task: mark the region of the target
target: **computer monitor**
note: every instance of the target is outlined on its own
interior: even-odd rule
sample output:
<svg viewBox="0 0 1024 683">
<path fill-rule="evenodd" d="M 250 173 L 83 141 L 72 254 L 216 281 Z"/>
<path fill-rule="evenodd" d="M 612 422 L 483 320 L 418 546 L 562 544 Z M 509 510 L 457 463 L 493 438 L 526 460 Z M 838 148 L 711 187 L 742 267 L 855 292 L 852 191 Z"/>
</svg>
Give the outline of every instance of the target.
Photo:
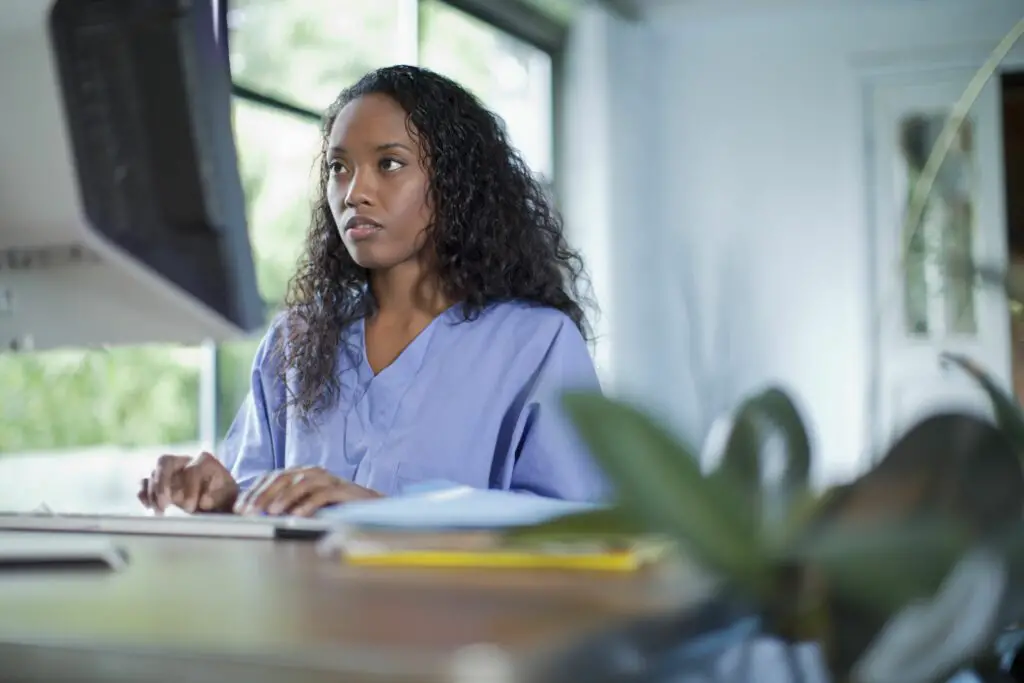
<svg viewBox="0 0 1024 683">
<path fill-rule="evenodd" d="M 231 338 L 258 330 L 264 323 L 263 305 L 257 291 L 231 123 L 230 76 L 225 53 L 215 37 L 211 0 L 3 0 L 0 4 L 0 351 L 151 342 L 196 342 Z"/>
</svg>

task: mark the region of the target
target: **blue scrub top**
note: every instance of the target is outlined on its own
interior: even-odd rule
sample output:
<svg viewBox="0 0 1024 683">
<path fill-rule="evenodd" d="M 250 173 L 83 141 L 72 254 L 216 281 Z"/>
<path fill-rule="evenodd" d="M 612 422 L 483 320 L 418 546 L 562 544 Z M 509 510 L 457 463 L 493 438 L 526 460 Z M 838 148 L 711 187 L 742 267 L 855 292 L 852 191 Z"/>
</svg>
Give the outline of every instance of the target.
<svg viewBox="0 0 1024 683">
<path fill-rule="evenodd" d="M 351 324 L 342 336 L 337 371 L 342 385 L 339 400 L 307 426 L 290 409 L 281 414 L 286 389 L 279 380 L 271 353 L 280 335 L 285 334 L 283 316 L 273 324 L 255 354 L 250 391 L 220 448 L 220 456 L 244 491 L 271 469 L 319 466 L 342 478 L 390 496 L 409 485 L 431 480 L 444 480 L 483 489 L 511 490 L 574 501 L 599 501 L 607 498 L 607 483 L 562 413 L 558 397 L 564 390 L 601 390 L 586 342 L 572 321 L 558 310 L 514 301 L 491 304 L 472 320 L 466 320 L 458 304 L 439 316 L 411 342 L 392 364 L 375 376 L 366 359 L 363 319 Z"/>
</svg>

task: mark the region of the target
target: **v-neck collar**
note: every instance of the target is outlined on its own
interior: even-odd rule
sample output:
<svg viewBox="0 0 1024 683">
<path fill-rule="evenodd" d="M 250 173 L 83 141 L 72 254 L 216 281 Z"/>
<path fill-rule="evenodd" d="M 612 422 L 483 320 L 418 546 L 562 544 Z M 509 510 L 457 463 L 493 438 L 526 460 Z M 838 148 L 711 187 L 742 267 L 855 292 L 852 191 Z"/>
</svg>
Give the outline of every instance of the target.
<svg viewBox="0 0 1024 683">
<path fill-rule="evenodd" d="M 379 373 L 375 373 L 369 363 L 366 342 L 366 317 L 359 319 L 357 331 L 358 337 L 358 347 L 360 351 L 359 372 L 361 383 L 365 385 L 370 382 L 388 384 L 415 376 L 421 368 L 438 325 L 447 320 L 460 304 L 455 304 L 444 310 L 424 327 L 388 366 L 384 367 Z"/>
</svg>

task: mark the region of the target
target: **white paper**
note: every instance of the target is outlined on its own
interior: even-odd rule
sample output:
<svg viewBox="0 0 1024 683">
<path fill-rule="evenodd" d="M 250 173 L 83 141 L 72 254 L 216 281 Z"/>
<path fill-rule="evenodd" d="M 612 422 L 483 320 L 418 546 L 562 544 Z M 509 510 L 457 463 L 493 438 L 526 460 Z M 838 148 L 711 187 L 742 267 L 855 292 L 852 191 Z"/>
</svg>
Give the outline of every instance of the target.
<svg viewBox="0 0 1024 683">
<path fill-rule="evenodd" d="M 597 505 L 552 499 L 529 494 L 495 490 L 482 490 L 440 481 L 424 483 L 406 490 L 399 496 L 347 504 L 322 510 L 317 518 L 327 521 L 359 525 L 409 529 L 498 529 L 539 523 L 570 513 L 596 509 Z"/>
</svg>

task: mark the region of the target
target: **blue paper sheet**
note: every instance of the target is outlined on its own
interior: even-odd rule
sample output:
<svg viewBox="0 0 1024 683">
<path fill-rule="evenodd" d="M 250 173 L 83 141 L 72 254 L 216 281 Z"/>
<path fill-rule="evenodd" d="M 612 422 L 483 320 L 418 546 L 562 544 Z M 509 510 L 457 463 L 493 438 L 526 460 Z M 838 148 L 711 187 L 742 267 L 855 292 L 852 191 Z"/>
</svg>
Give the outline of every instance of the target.
<svg viewBox="0 0 1024 683">
<path fill-rule="evenodd" d="M 562 501 L 528 494 L 494 490 L 481 490 L 442 481 L 422 482 L 406 489 L 399 496 L 332 507 L 322 510 L 318 516 L 323 519 L 367 526 L 422 530 L 475 529 L 498 529 L 540 523 L 566 514 L 597 508 L 594 504 Z"/>
</svg>

